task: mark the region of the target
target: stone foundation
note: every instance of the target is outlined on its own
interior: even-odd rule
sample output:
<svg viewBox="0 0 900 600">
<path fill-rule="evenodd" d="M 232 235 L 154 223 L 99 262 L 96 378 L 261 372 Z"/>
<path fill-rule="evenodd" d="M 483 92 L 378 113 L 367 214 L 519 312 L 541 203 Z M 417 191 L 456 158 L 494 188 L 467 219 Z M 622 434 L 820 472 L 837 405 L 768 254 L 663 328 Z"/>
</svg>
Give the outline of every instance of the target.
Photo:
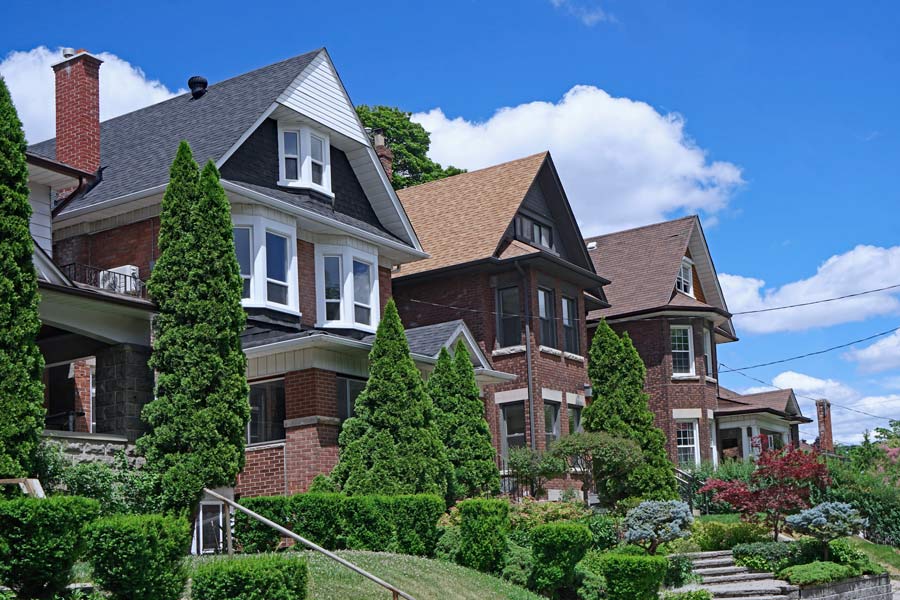
<svg viewBox="0 0 900 600">
<path fill-rule="evenodd" d="M 130 464 L 140 463 L 144 459 L 136 457 L 134 445 L 125 436 L 106 434 L 94 434 L 79 432 L 53 431 L 44 431 L 44 442 L 54 443 L 60 446 L 65 457 L 75 463 L 85 463 L 100 462 L 112 465 L 117 454 L 123 450 Z"/>
<path fill-rule="evenodd" d="M 893 600 L 892 589 L 889 576 L 885 574 L 876 576 L 866 576 L 819 586 L 811 586 L 802 588 L 792 597 L 802 599 L 835 600 Z"/>
</svg>

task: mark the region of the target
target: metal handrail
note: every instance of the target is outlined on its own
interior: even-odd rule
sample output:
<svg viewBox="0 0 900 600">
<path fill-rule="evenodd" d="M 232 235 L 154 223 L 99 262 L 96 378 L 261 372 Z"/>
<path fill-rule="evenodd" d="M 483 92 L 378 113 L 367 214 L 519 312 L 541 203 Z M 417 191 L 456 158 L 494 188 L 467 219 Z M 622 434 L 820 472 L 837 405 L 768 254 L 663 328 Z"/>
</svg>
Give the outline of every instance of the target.
<svg viewBox="0 0 900 600">
<path fill-rule="evenodd" d="M 394 586 L 375 576 L 334 553 L 327 550 L 268 519 L 225 497 L 209 489 L 204 489 L 205 493 L 212 497 L 225 503 L 229 506 L 244 513 L 262 523 L 274 529 L 283 535 L 292 539 L 315 551 L 320 553 L 392 592 L 393 600 L 398 600 L 402 597 L 407 600 L 416 600 L 414 597 L 400 590 Z"/>
</svg>

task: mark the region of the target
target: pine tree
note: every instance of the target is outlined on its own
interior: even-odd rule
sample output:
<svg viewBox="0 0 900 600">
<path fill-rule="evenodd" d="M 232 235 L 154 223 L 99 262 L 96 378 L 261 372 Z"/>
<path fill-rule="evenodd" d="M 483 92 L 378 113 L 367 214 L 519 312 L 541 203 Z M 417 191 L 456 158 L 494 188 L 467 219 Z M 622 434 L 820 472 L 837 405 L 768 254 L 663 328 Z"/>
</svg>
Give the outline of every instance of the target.
<svg viewBox="0 0 900 600">
<path fill-rule="evenodd" d="M 412 359 L 401 321 L 394 302 L 390 300 L 386 307 L 369 357 L 370 375 L 365 388 L 355 403 L 355 416 L 346 421 L 339 437 L 340 459 L 331 475 L 346 494 L 399 494 L 430 493 L 446 496 L 452 469 L 438 431 L 433 404 L 421 376 Z"/>
<path fill-rule="evenodd" d="M 31 207 L 29 202 L 28 175 L 25 156 L 26 144 L 23 129 L 5 82 L 0 77 L 0 478 L 32 476 L 44 419 L 42 374 L 45 363 L 35 340 L 41 326 L 38 311 L 39 301 L 36 272 L 32 262 L 33 242 L 30 232 Z"/>
<path fill-rule="evenodd" d="M 667 456 L 665 446 L 665 434 L 654 425 L 654 414 L 649 408 L 649 397 L 643 390 L 646 367 L 626 332 L 621 338 L 602 320 L 596 329 L 590 350 L 588 371 L 593 393 L 592 402 L 585 411 L 583 421 L 586 430 L 606 432 L 612 435 L 633 440 L 640 446 L 643 454 L 643 463 L 628 474 L 624 485 L 617 488 L 627 494 L 657 500 L 677 498 L 677 486 L 672 465 Z"/>
<path fill-rule="evenodd" d="M 231 486 L 244 464 L 244 437 L 250 414 L 245 359 L 239 341 L 246 319 L 240 300 L 242 286 L 233 242 L 229 202 L 219 182 L 219 174 L 212 162 L 206 165 L 201 176 L 187 144 L 183 142 L 173 164 L 170 184 L 164 197 L 160 228 L 161 256 L 151 276 L 150 291 L 159 306 L 151 365 L 157 372 L 156 399 L 146 406 L 143 415 L 152 430 L 138 441 L 139 449 L 147 458 L 147 469 L 159 475 L 161 503 L 169 511 L 185 513 L 194 510 L 204 487 Z"/>
<path fill-rule="evenodd" d="M 452 357 L 446 348 L 442 348 L 436 364 L 427 384 L 428 392 L 434 403 L 437 411 L 438 428 L 454 470 L 453 488 L 448 499 L 455 500 L 499 491 L 499 472 L 494 459 L 496 454 L 491 441 L 491 433 L 484 415 L 484 404 L 480 397 L 471 359 L 464 343 L 460 339 Z"/>
</svg>

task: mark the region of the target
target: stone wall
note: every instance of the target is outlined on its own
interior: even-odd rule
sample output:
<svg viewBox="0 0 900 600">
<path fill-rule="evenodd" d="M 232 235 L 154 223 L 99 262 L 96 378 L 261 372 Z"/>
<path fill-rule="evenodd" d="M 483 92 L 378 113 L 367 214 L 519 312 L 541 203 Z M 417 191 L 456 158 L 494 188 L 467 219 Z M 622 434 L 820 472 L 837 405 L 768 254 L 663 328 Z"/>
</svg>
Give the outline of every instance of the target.
<svg viewBox="0 0 900 600">
<path fill-rule="evenodd" d="M 77 463 L 103 462 L 111 465 L 119 452 L 124 451 L 130 463 L 144 460 L 136 457 L 134 445 L 124 436 L 107 434 L 95 434 L 79 432 L 53 431 L 44 431 L 45 442 L 54 443 L 60 446 L 65 457 Z"/>
<path fill-rule="evenodd" d="M 887 574 L 876 576 L 866 576 L 820 586 L 813 586 L 801 588 L 795 597 L 802 599 L 835 600 L 892 600 L 893 596 L 890 579 Z"/>
</svg>

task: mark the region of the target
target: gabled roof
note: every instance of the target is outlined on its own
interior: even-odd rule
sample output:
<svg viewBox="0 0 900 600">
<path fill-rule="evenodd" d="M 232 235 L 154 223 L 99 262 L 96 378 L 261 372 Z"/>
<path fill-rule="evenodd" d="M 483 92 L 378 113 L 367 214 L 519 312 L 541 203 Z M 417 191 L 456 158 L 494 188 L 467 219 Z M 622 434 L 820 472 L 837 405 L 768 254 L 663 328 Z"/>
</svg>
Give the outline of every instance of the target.
<svg viewBox="0 0 900 600">
<path fill-rule="evenodd" d="M 780 416 L 795 418 L 800 421 L 809 422 L 810 420 L 803 416 L 793 389 L 789 388 L 749 394 L 741 394 L 719 385 L 719 400 L 716 414 L 722 415 L 733 414 L 742 414 L 756 412 L 763 412 L 776 413 Z"/>
<path fill-rule="evenodd" d="M 610 304 L 609 308 L 592 311 L 589 315 L 589 320 L 610 319 L 662 310 L 711 312 L 718 314 L 726 320 L 720 325 L 725 333 L 734 338 L 734 331 L 717 276 L 698 217 L 695 215 L 586 239 L 589 252 L 597 271 L 610 279 L 611 283 L 604 288 Z M 691 254 L 706 302 L 677 291 L 674 285 L 685 254 Z"/>
</svg>

